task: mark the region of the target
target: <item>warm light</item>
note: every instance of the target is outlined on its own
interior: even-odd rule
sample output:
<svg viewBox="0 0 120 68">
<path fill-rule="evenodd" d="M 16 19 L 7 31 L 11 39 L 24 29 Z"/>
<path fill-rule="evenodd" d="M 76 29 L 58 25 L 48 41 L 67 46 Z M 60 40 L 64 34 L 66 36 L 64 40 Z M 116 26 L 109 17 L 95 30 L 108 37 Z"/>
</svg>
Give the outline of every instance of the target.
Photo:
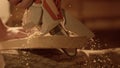
<svg viewBox="0 0 120 68">
<path fill-rule="evenodd" d="M 0 17 L 4 23 L 8 20 L 10 14 L 9 9 L 9 2 L 6 0 L 0 0 Z"/>
</svg>

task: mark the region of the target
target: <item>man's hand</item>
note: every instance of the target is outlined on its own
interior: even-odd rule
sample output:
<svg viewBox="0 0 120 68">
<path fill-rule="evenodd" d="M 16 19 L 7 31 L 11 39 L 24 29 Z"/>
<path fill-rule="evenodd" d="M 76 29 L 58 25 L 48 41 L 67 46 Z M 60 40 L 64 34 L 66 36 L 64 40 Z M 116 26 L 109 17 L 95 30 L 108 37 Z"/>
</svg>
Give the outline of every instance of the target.
<svg viewBox="0 0 120 68">
<path fill-rule="evenodd" d="M 2 22 L 0 18 L 0 41 L 4 41 L 12 39 L 15 39 L 27 37 L 27 34 L 26 30 L 25 30 L 21 27 L 11 27 L 13 28 L 9 27 L 11 28 L 5 26 Z"/>
<path fill-rule="evenodd" d="M 11 11 L 11 15 L 9 19 L 6 24 L 9 26 L 13 27 L 16 26 L 21 26 L 22 24 L 22 20 L 25 10 L 31 6 L 33 2 L 33 0 L 9 0 L 9 1 L 11 5 L 11 9 L 12 7 Z"/>
<path fill-rule="evenodd" d="M 16 7 L 13 11 L 11 15 L 6 24 L 9 26 L 13 27 L 14 26 L 21 26 L 22 22 L 23 14 L 24 16 L 25 9 L 19 8 Z"/>
</svg>

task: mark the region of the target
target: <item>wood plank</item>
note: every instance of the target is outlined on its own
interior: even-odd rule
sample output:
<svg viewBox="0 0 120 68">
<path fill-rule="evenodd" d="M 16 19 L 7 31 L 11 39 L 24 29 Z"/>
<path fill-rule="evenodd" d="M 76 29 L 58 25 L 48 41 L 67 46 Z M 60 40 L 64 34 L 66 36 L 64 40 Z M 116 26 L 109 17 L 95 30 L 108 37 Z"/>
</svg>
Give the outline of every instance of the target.
<svg viewBox="0 0 120 68">
<path fill-rule="evenodd" d="M 8 49 L 32 49 L 35 48 L 33 49 L 44 48 L 81 48 L 85 46 L 86 46 L 88 39 L 85 37 L 71 37 L 59 36 L 55 36 L 49 37 L 51 36 L 47 36 L 45 37 L 39 37 L 33 38 L 28 40 L 27 38 L 19 39 L 5 41 L 0 43 L 0 48 L 1 50 L 5 49 L 3 50 Z"/>
</svg>

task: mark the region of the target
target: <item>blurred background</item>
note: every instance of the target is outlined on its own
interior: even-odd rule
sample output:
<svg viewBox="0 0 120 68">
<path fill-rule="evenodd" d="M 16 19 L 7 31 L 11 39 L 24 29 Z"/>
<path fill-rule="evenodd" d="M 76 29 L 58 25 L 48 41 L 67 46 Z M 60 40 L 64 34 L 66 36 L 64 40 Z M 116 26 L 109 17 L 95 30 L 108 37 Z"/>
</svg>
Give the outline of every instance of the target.
<svg viewBox="0 0 120 68">
<path fill-rule="evenodd" d="M 110 48 L 111 47 L 120 47 L 120 6 L 119 8 L 120 4 L 120 0 L 64 0 L 62 3 L 62 7 L 67 11 L 69 12 L 75 17 L 81 21 L 96 34 L 96 37 L 99 37 L 100 40 L 108 44 Z"/>
</svg>

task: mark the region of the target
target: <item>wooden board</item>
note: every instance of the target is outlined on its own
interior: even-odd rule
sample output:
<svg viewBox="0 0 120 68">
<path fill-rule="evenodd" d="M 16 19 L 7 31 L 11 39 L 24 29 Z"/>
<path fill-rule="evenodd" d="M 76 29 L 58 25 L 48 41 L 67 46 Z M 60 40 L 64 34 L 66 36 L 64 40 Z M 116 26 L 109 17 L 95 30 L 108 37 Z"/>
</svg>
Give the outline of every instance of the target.
<svg viewBox="0 0 120 68">
<path fill-rule="evenodd" d="M 32 49 L 45 48 L 81 48 L 85 46 L 88 40 L 87 38 L 83 37 L 72 37 L 58 36 L 53 36 L 51 37 L 47 36 L 45 37 L 41 37 L 33 38 L 28 40 L 27 38 L 19 39 L 5 41 L 0 43 L 0 48 L 1 50 L 6 49 L 31 49 L 34 48 Z"/>
</svg>

